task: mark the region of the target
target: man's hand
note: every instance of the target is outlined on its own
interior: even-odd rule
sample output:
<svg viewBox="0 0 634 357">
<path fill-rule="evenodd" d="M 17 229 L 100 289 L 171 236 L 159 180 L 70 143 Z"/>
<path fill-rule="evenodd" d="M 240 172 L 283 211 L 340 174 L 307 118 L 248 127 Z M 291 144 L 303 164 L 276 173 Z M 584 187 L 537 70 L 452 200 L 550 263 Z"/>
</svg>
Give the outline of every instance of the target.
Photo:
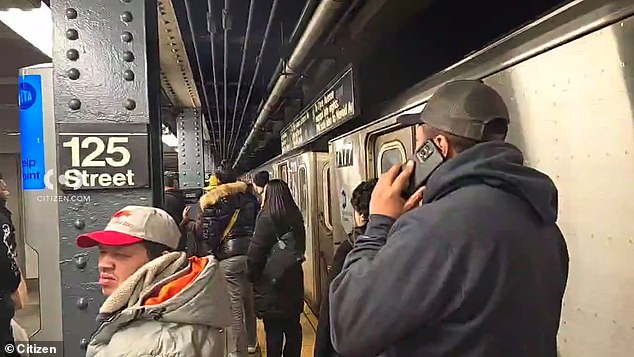
<svg viewBox="0 0 634 357">
<path fill-rule="evenodd" d="M 413 161 L 408 161 L 404 169 L 401 172 L 402 164 L 395 165 L 388 171 L 380 177 L 373 191 L 370 203 L 370 214 L 377 214 L 387 216 L 396 219 L 406 212 L 417 206 L 423 198 L 424 186 L 417 190 L 409 199 L 405 200 L 401 194 L 407 187 L 409 182 L 409 178 L 413 171 L 414 165 Z"/>
<path fill-rule="evenodd" d="M 189 211 L 190 213 L 191 206 L 186 206 L 184 210 L 183 211 L 182 216 L 183 220 L 191 220 L 190 216 L 189 215 Z"/>
</svg>

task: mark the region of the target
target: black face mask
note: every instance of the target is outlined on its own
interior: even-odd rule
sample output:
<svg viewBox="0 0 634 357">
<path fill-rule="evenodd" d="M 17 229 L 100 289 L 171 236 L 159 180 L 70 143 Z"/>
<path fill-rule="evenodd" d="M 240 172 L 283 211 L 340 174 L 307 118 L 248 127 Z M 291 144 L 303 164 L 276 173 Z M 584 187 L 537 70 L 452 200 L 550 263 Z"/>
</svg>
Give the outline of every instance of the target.
<svg viewBox="0 0 634 357">
<path fill-rule="evenodd" d="M 4 197 L 0 197 L 0 208 L 2 208 L 6 207 L 7 199 Z"/>
</svg>

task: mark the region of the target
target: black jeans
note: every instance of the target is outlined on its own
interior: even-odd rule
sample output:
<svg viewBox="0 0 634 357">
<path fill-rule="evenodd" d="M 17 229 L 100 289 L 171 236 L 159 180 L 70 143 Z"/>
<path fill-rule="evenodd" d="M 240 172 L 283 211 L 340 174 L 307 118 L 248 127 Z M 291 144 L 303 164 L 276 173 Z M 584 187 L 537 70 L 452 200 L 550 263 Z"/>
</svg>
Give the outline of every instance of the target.
<svg viewBox="0 0 634 357">
<path fill-rule="evenodd" d="M 300 322 L 300 317 L 299 314 L 296 318 L 290 319 L 269 319 L 265 318 L 263 321 L 266 335 L 266 351 L 267 357 L 281 357 L 282 355 L 285 357 L 301 357 L 302 341 L 302 330 Z M 285 338 L 285 342 L 283 350 L 281 349 Z"/>
</svg>

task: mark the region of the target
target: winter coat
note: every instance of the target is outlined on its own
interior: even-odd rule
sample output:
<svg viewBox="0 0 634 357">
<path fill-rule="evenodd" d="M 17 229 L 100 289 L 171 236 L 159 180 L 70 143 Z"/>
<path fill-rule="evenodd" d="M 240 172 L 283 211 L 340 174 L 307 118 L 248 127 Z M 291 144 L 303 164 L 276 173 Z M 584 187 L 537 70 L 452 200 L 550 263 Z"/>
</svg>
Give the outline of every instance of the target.
<svg viewBox="0 0 634 357">
<path fill-rule="evenodd" d="M 247 185 L 243 182 L 232 183 L 219 185 L 200 198 L 200 206 L 202 210 L 198 227 L 198 235 L 206 247 L 207 254 L 213 254 L 220 260 L 240 255 L 246 255 L 253 234 L 258 207 L 256 202 L 247 192 Z M 223 240 L 223 235 L 236 209 L 240 210 L 236 222 Z"/>
<path fill-rule="evenodd" d="M 164 191 L 164 210 L 173 218 L 177 225 L 181 224 L 183 212 L 186 206 L 184 197 L 183 193 L 179 190 L 173 189 L 175 190 Z"/>
<path fill-rule="evenodd" d="M 322 296 L 322 302 L 320 307 L 319 318 L 316 334 L 314 352 L 314 357 L 335 357 L 340 356 L 334 349 L 332 344 L 330 335 L 329 300 L 327 289 Z M 336 250 L 334 255 L 331 269 L 328 278 L 329 283 L 340 273 L 343 267 L 347 254 L 352 250 L 354 242 L 358 236 L 364 234 L 366 226 L 356 227 L 346 240 L 342 242 Z"/>
<path fill-rule="evenodd" d="M 194 257 L 187 259 L 184 252 L 172 252 L 151 261 L 142 267 L 117 288 L 115 292 L 107 298 L 100 310 L 99 320 L 103 322 L 93 336 L 88 347 L 86 357 L 102 357 L 175 356 L 226 357 L 226 330 L 231 324 L 230 302 L 224 277 L 216 260 L 211 256 L 200 258 Z"/>
<path fill-rule="evenodd" d="M 548 176 L 523 164 L 523 155 L 515 146 L 501 142 L 480 143 L 446 161 L 435 171 L 427 182 L 422 205 L 394 220 L 385 216 L 371 215 L 365 234 L 358 238 L 352 251 L 348 254 L 342 271 L 330 285 L 331 336 L 335 350 L 347 357 L 387 356 L 552 357 L 557 356 L 557 334 L 560 323 L 561 306 L 568 275 L 568 253 L 564 238 L 556 223 L 558 211 L 557 188 Z"/>
<path fill-rule="evenodd" d="M 248 253 L 247 268 L 249 280 L 253 283 L 254 298 L 256 313 L 259 318 L 291 319 L 295 318 L 303 312 L 304 289 L 303 270 L 300 264 L 291 269 L 277 285 L 273 286 L 270 281 L 263 272 L 267 260 L 271 252 L 273 245 L 277 243 L 277 239 L 287 233 L 293 226 L 295 242 L 289 243 L 294 245 L 297 250 L 303 254 L 305 253 L 305 229 L 302 221 L 279 222 L 275 223 L 267 211 L 261 210 L 257 220 L 255 232 Z"/>
</svg>

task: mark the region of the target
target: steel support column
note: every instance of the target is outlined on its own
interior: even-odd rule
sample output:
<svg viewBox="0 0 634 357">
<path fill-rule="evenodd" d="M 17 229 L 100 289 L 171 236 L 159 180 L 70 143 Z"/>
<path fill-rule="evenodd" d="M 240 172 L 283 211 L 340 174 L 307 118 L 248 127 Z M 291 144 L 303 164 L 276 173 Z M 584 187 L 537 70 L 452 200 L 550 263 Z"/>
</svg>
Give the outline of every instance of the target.
<svg viewBox="0 0 634 357">
<path fill-rule="evenodd" d="M 180 188 L 185 189 L 202 188 L 204 185 L 204 174 L 202 122 L 201 111 L 198 109 L 184 109 L 177 119 L 178 153 L 179 175 L 179 182 Z"/>
<path fill-rule="evenodd" d="M 215 168 L 213 154 L 211 143 L 212 142 L 205 141 L 203 144 L 203 154 L 204 170 L 205 180 L 208 180 L 210 176 L 214 174 Z"/>
<path fill-rule="evenodd" d="M 155 0 L 89 1 L 80 0 L 54 0 L 51 5 L 54 24 L 54 109 L 60 174 L 74 170 L 86 170 L 98 178 L 72 190 L 67 187 L 60 194 L 59 204 L 60 264 L 62 290 L 64 356 L 79 356 L 84 354 L 91 335 L 98 326 L 95 320 L 104 298 L 98 284 L 97 249 L 86 250 L 75 247 L 75 237 L 81 233 L 103 229 L 113 213 L 127 205 L 161 205 L 162 189 L 159 102 L 160 85 L 158 57 L 157 4 Z M 90 196 L 89 202 L 72 199 L 78 194 Z M 117 170 L 130 173 L 129 178 L 123 181 Z"/>
</svg>

